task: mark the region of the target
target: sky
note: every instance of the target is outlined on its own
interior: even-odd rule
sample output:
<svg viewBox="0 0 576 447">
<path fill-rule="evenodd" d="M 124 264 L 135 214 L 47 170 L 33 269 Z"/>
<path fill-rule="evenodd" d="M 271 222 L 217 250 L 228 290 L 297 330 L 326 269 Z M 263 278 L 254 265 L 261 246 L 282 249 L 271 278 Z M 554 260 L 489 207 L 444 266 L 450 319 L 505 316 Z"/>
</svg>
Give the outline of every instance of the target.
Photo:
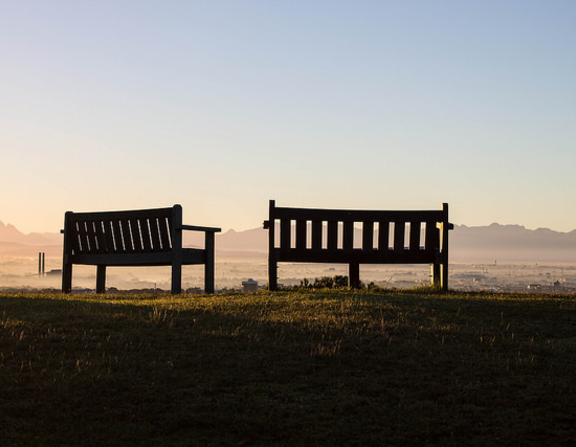
<svg viewBox="0 0 576 447">
<path fill-rule="evenodd" d="M 443 201 L 450 204 L 450 220 L 459 225 L 516 224 L 565 231 L 576 229 L 576 2 L 570 0 L 466 1 L 423 0 L 335 1 L 106 0 L 88 1 L 0 0 L 0 221 L 13 224 L 23 232 L 57 232 L 63 226 L 64 212 L 163 207 L 181 203 L 186 224 L 242 230 L 260 227 L 267 216 L 269 198 L 279 206 L 366 209 L 441 209 Z"/>
</svg>

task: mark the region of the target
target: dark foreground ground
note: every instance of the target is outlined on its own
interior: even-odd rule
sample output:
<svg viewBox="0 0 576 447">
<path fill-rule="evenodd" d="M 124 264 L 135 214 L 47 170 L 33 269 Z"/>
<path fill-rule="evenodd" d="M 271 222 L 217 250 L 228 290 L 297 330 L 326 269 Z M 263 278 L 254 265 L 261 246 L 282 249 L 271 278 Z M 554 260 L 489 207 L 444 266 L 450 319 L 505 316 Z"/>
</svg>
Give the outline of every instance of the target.
<svg viewBox="0 0 576 447">
<path fill-rule="evenodd" d="M 576 297 L 572 295 L 475 295 L 408 292 L 355 293 L 348 291 L 304 291 L 213 296 L 119 295 L 114 296 L 42 294 L 6 295 L 0 297 L 0 445 L 34 446 L 125 445 L 531 445 L 576 445 Z"/>
</svg>

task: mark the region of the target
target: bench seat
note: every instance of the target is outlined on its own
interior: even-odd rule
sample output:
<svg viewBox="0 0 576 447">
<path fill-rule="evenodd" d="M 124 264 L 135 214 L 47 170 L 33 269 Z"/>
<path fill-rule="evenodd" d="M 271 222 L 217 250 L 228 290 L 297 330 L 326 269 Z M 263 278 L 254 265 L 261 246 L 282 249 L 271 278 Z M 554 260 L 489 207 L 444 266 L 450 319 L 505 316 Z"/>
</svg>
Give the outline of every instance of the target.
<svg viewBox="0 0 576 447">
<path fill-rule="evenodd" d="M 220 228 L 182 225 L 182 208 L 179 204 L 169 208 L 123 211 L 79 213 L 69 212 L 65 213 L 64 233 L 64 245 L 62 291 L 67 293 L 72 289 L 72 265 L 97 265 L 96 293 L 103 293 L 105 289 L 106 267 L 135 266 L 172 266 L 172 293 L 181 293 L 181 273 L 182 265 L 205 265 L 205 293 L 214 293 L 214 267 L 215 233 L 220 232 Z M 205 232 L 205 244 L 203 248 L 182 248 L 182 233 L 185 230 Z"/>
</svg>

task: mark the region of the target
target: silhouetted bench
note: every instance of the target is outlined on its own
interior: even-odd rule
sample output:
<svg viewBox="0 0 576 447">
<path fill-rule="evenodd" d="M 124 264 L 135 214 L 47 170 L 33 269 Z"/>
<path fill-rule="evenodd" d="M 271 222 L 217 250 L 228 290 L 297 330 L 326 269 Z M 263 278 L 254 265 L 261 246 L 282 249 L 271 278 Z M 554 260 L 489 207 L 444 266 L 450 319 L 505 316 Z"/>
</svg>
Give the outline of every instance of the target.
<svg viewBox="0 0 576 447">
<path fill-rule="evenodd" d="M 182 206 L 175 205 L 170 208 L 123 211 L 78 213 L 66 212 L 63 232 L 64 242 L 62 287 L 63 293 L 70 293 L 72 284 L 72 265 L 97 265 L 96 293 L 105 293 L 106 266 L 172 266 L 172 278 L 171 293 L 176 294 L 181 292 L 182 265 L 205 264 L 205 293 L 214 293 L 214 261 L 215 233 L 222 229 L 186 225 L 182 225 Z M 182 248 L 182 230 L 205 231 L 205 249 Z"/>
<path fill-rule="evenodd" d="M 448 287 L 448 231 L 454 227 L 448 220 L 448 204 L 443 204 L 443 209 L 436 211 L 378 211 L 315 209 L 275 207 L 275 200 L 270 200 L 269 220 L 264 222 L 264 228 L 269 230 L 269 290 L 277 290 L 277 271 L 279 262 L 342 263 L 349 263 L 349 286 L 360 287 L 359 264 L 421 264 L 428 263 L 432 265 L 432 283 L 440 286 L 446 291 Z"/>
</svg>

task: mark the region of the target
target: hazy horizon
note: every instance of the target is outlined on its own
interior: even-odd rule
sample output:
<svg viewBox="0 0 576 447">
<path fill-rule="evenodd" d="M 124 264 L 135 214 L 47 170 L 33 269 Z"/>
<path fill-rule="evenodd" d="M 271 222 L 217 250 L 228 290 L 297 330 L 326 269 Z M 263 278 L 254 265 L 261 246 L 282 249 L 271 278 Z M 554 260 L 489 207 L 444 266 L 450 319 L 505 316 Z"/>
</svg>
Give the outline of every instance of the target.
<svg viewBox="0 0 576 447">
<path fill-rule="evenodd" d="M 522 226 L 492 224 L 478 227 L 457 226 L 450 233 L 450 272 L 452 286 L 464 290 L 499 289 L 518 290 L 537 283 L 554 290 L 576 290 L 576 229 L 568 234 L 547 229 L 529 230 Z M 60 273 L 38 276 L 38 252 L 45 252 L 45 268 L 47 272 L 62 269 L 62 235 L 58 233 L 20 233 L 16 227 L 7 227 L 3 222 L 0 226 L 0 288 L 30 287 L 35 288 L 60 288 Z M 239 288 L 243 280 L 254 278 L 262 285 L 267 282 L 268 231 L 260 227 L 245 231 L 230 231 L 216 235 L 216 266 L 218 287 Z M 430 268 L 424 265 L 362 265 L 361 280 L 381 285 L 404 288 L 428 284 Z M 170 288 L 170 267 L 151 268 L 129 267 L 125 268 L 111 268 L 109 274 L 109 287 L 125 290 L 130 289 Z M 289 263 L 280 266 L 281 283 L 296 286 L 304 278 L 311 280 L 324 276 L 347 275 L 347 265 L 306 264 L 300 265 Z M 93 289 L 95 280 L 95 268 L 90 266 L 76 266 L 74 286 Z M 184 269 L 184 289 L 203 286 L 202 266 L 191 266 Z M 185 232 L 185 246 L 203 246 L 202 234 Z M 354 233 L 355 244 L 363 237 L 358 227 Z M 560 280 L 558 287 L 553 285 Z"/>
<path fill-rule="evenodd" d="M 484 228 L 493 226 L 510 227 L 519 227 L 529 231 L 548 230 L 558 233 L 567 234 L 576 231 L 576 222 L 574 228 L 566 230 L 558 230 L 554 228 L 546 227 L 535 227 L 531 228 L 521 223 L 507 223 L 505 224 L 497 222 L 492 222 L 488 224 L 480 225 L 470 225 L 463 223 L 457 223 L 450 219 L 456 227 L 473 228 Z M 0 225 L 7 227 L 11 227 L 18 232 L 25 236 L 36 235 L 51 235 L 60 234 L 60 229 L 43 231 L 36 230 L 32 229 L 28 232 L 24 232 L 16 225 L 10 222 L 6 222 L 0 218 Z M 225 234 L 229 232 L 235 232 L 239 233 L 261 229 L 263 228 L 262 224 L 257 224 L 251 227 L 240 229 L 230 227 L 224 228 L 221 234 Z M 110 209 L 108 210 L 78 210 L 81 211 L 115 211 Z M 263 216 L 263 220 L 267 218 L 267 216 Z"/>
<path fill-rule="evenodd" d="M 269 198 L 280 206 L 373 209 L 440 209 L 444 201 L 450 204 L 450 221 L 471 226 L 520 223 L 528 228 L 548 228 L 567 233 L 576 227 L 576 211 L 570 191 L 575 191 L 576 53 L 576 3 L 563 1 L 452 2 L 447 0 L 402 2 L 382 1 L 204 2 L 33 1 L 4 3 L 0 17 L 0 54 L 3 66 L 0 88 L 1 218 L 27 233 L 56 231 L 62 227 L 64 212 L 164 207 L 182 203 L 185 223 L 241 230 L 256 228 L 267 215 Z"/>
<path fill-rule="evenodd" d="M 532 262 L 576 262 L 576 230 L 569 232 L 559 232 L 548 229 L 540 229 L 532 230 L 520 225 L 508 225 L 493 224 L 486 226 L 456 226 L 450 233 L 450 259 L 457 262 L 485 261 L 490 260 Z M 33 233 L 23 234 L 15 227 L 9 227 L 0 221 L 0 256 L 35 256 L 38 251 L 46 252 L 48 256 L 61 256 L 63 238 L 60 233 Z M 222 253 L 227 252 L 227 256 L 232 256 L 232 252 L 237 252 L 236 258 L 246 256 L 251 252 L 265 257 L 268 250 L 268 232 L 261 227 L 240 231 L 230 230 L 216 235 L 216 250 Z M 204 247 L 203 233 L 199 232 L 185 231 L 183 245 L 190 247 Z M 359 246 L 362 239 L 361 228 L 354 230 L 354 247 Z M 379 239 L 375 233 L 374 240 Z"/>
</svg>

